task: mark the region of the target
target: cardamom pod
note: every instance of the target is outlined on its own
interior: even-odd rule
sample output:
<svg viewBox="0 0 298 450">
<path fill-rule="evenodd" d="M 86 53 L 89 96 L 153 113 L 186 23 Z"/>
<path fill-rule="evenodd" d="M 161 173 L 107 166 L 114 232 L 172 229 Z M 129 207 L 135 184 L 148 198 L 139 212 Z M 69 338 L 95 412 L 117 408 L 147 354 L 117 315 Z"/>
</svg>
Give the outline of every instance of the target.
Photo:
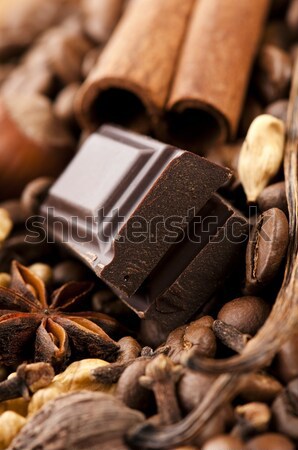
<svg viewBox="0 0 298 450">
<path fill-rule="evenodd" d="M 61 396 L 46 405 L 39 412 L 32 417 L 11 444 L 9 450 L 27 450 L 34 449 L 45 450 L 51 448 L 57 450 L 71 449 L 90 450 L 108 450 L 112 449 L 123 450 L 129 450 L 129 447 L 125 444 L 124 437 L 131 428 L 144 422 L 145 418 L 141 412 L 130 409 L 110 394 L 81 391 Z"/>
<path fill-rule="evenodd" d="M 102 384 L 95 380 L 91 375 L 93 369 L 110 364 L 100 359 L 87 359 L 72 363 L 65 371 L 55 376 L 53 380 L 49 386 L 36 392 L 31 399 L 29 406 L 29 416 L 35 413 L 45 404 L 63 394 L 86 389 L 86 390 L 113 393 L 116 385 Z"/>
<path fill-rule="evenodd" d="M 3 242 L 9 235 L 13 227 L 13 223 L 10 216 L 8 211 L 6 209 L 2 208 L 0 208 L 0 242 Z"/>
<path fill-rule="evenodd" d="M 281 165 L 283 159 L 285 139 L 285 125 L 282 121 L 268 114 L 264 114 L 257 117 L 252 123 L 250 127 L 240 153 L 238 165 L 238 171 L 240 179 L 247 197 L 248 202 L 255 202 L 258 196 L 268 184 L 271 179 L 276 175 Z"/>
<path fill-rule="evenodd" d="M 9 446 L 11 442 L 17 435 L 26 423 L 26 419 L 20 415 L 12 411 L 8 411 L 3 413 L 0 417 L 0 450 L 4 450 Z"/>
</svg>

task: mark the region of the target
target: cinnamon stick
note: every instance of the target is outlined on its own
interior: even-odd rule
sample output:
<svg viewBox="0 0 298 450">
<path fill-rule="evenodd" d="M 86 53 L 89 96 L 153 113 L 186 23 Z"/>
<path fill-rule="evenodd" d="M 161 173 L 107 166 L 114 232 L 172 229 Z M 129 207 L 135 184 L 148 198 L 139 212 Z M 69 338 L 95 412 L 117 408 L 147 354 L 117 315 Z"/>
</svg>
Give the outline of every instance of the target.
<svg viewBox="0 0 298 450">
<path fill-rule="evenodd" d="M 168 133 L 174 143 L 180 145 L 186 145 L 188 149 L 198 150 L 215 141 L 221 142 L 235 136 L 250 75 L 251 69 L 258 46 L 270 2 L 266 0 L 224 0 L 196 0 L 190 24 L 182 50 L 177 72 L 167 106 L 168 112 Z"/>
<path fill-rule="evenodd" d="M 100 57 L 97 64 L 80 90 L 77 101 L 77 110 L 79 119 L 83 126 L 92 129 L 104 122 L 115 122 L 139 131 L 145 131 L 157 122 L 163 111 L 169 92 L 175 66 L 194 0 L 139 0 L 130 2 L 114 33 Z"/>
</svg>

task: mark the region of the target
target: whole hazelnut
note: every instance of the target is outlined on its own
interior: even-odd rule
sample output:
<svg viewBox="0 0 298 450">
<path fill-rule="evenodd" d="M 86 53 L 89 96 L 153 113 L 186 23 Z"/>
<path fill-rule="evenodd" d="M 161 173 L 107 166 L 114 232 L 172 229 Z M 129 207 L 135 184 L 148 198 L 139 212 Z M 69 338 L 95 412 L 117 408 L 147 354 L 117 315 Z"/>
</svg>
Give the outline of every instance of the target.
<svg viewBox="0 0 298 450">
<path fill-rule="evenodd" d="M 51 176 L 56 177 L 63 169 L 71 157 L 74 146 L 72 137 L 54 115 L 50 101 L 41 95 L 10 94 L 0 97 L 0 132 L 1 136 L 0 149 L 0 198 L 4 199 L 18 196 L 28 182 L 40 176 Z"/>
</svg>

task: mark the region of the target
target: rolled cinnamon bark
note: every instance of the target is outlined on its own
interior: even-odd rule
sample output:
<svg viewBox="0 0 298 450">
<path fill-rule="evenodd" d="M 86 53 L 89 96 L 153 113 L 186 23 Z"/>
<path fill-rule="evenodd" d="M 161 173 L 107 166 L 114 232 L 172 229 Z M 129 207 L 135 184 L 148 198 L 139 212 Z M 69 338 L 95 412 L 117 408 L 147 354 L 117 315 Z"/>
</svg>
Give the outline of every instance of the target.
<svg viewBox="0 0 298 450">
<path fill-rule="evenodd" d="M 130 2 L 114 33 L 100 57 L 97 64 L 81 88 L 77 100 L 77 111 L 79 119 L 84 127 L 94 129 L 100 124 L 106 122 L 117 123 L 138 131 L 146 131 L 153 123 L 157 123 L 166 103 L 181 44 L 183 40 L 194 0 L 138 0 Z"/>
<path fill-rule="evenodd" d="M 197 151 L 216 141 L 220 142 L 233 137 L 236 133 L 253 62 L 256 54 L 270 2 L 270 0 L 197 0 L 194 7 L 186 38 L 182 49 L 179 63 L 170 97 L 167 106 L 167 129 L 170 140 L 181 146 Z"/>
</svg>

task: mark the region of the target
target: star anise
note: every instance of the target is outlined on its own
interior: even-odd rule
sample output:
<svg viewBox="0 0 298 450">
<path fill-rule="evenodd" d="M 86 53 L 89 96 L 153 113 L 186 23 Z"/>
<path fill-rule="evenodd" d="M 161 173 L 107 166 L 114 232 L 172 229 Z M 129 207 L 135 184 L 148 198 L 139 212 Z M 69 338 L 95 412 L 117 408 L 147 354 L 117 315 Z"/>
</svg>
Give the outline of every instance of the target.
<svg viewBox="0 0 298 450">
<path fill-rule="evenodd" d="M 107 334 L 118 333 L 119 323 L 107 315 L 95 312 L 74 312 L 79 301 L 86 297 L 92 288 L 92 284 L 88 282 L 71 282 L 54 291 L 49 298 L 43 281 L 34 274 L 27 268 L 15 261 L 12 264 L 11 274 L 12 276 L 10 288 L 0 287 L 0 363 L 10 367 L 26 360 L 41 361 L 48 362 L 59 368 L 63 367 L 68 360 L 85 357 L 91 357 L 114 361 L 117 356 L 119 345 Z"/>
</svg>

